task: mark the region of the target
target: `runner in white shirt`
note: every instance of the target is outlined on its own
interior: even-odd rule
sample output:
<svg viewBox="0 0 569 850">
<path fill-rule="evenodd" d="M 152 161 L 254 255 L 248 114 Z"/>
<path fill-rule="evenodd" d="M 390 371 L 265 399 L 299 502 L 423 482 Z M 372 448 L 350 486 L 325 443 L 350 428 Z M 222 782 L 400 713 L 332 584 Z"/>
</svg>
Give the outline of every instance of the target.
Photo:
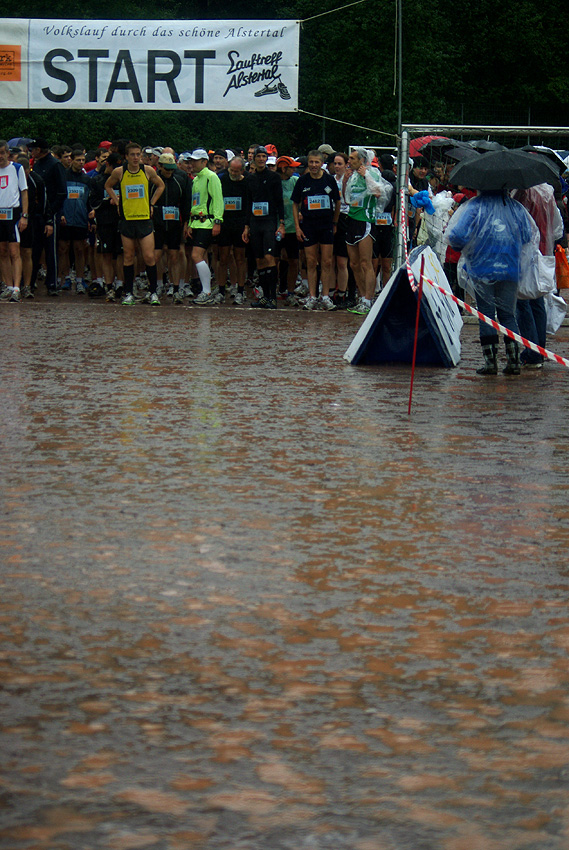
<svg viewBox="0 0 569 850">
<path fill-rule="evenodd" d="M 0 269 L 6 288 L 0 297 L 3 301 L 20 301 L 20 283 L 22 275 L 22 264 L 20 250 L 20 232 L 26 228 L 28 223 L 28 188 L 24 169 L 20 164 L 11 162 L 8 143 L 0 139 Z"/>
</svg>

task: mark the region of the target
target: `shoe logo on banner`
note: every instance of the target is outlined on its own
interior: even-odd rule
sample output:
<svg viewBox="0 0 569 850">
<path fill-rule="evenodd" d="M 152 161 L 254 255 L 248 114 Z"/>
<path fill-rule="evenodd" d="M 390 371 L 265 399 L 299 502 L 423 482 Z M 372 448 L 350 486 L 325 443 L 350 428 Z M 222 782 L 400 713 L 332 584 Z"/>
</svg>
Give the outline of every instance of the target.
<svg viewBox="0 0 569 850">
<path fill-rule="evenodd" d="M 254 97 L 260 97 L 278 94 L 283 100 L 289 100 L 291 96 L 286 86 L 282 80 L 279 65 L 284 55 L 281 50 L 268 55 L 254 53 L 246 57 L 241 57 L 239 51 L 233 50 L 228 53 L 229 67 L 226 73 L 232 76 L 223 95 L 224 98 L 231 89 L 238 89 L 250 86 L 256 86 L 263 82 L 265 83 L 258 91 L 254 92 Z"/>
</svg>

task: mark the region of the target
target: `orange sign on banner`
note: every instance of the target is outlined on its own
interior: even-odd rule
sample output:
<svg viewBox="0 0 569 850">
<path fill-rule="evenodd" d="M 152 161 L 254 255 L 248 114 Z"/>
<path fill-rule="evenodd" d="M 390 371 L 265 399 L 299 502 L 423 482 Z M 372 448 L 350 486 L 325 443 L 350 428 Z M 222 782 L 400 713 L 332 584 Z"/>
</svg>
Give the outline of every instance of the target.
<svg viewBox="0 0 569 850">
<path fill-rule="evenodd" d="M 21 45 L 0 45 L 0 80 L 17 82 L 21 81 Z"/>
</svg>

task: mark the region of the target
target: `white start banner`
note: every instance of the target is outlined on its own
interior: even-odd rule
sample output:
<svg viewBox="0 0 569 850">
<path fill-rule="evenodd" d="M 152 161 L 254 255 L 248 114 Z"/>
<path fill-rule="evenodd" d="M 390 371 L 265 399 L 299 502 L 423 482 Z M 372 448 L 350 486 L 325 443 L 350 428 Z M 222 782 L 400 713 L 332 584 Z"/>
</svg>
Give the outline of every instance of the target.
<svg viewBox="0 0 569 850">
<path fill-rule="evenodd" d="M 291 112 L 298 108 L 299 27 L 298 21 L 136 21 L 36 20 L 3 18 L 0 24 L 0 105 L 4 108 L 157 109 Z"/>
</svg>

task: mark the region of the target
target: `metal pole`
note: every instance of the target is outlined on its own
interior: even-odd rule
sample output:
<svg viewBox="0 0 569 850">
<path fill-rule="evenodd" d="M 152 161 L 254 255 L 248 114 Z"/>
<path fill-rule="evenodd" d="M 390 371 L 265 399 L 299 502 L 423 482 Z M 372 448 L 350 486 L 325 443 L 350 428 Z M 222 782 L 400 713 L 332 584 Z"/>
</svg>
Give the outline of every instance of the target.
<svg viewBox="0 0 569 850">
<path fill-rule="evenodd" d="M 405 243 L 406 229 L 402 226 L 401 195 L 401 188 L 406 189 L 408 180 L 408 176 L 409 144 L 407 131 L 402 131 L 398 151 L 397 186 L 396 212 L 398 225 L 396 229 L 397 239 L 395 249 L 394 268 L 398 269 L 403 262 L 405 254 Z"/>
<path fill-rule="evenodd" d="M 402 0 L 397 0 L 398 39 L 397 56 L 398 54 L 398 78 L 397 82 L 398 88 L 398 135 L 401 136 L 402 126 L 402 61 L 403 57 L 402 40 L 402 31 L 403 27 L 402 16 Z"/>
</svg>

